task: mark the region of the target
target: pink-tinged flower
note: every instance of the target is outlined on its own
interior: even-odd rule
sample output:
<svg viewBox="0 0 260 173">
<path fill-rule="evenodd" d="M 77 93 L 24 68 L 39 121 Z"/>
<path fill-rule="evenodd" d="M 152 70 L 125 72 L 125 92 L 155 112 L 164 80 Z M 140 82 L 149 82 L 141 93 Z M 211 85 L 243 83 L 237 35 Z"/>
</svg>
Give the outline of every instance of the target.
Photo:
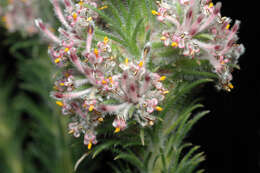
<svg viewBox="0 0 260 173">
<path fill-rule="evenodd" d="M 152 99 L 147 101 L 147 112 L 150 113 L 151 113 L 155 110 L 158 103 L 158 100 L 154 98 Z"/>
<path fill-rule="evenodd" d="M 84 138 L 84 144 L 87 145 L 89 150 L 92 148 L 92 144 L 96 144 L 97 142 L 95 133 L 91 131 L 87 132 L 86 131 Z"/>
<path fill-rule="evenodd" d="M 96 109 L 97 100 L 93 99 L 91 100 L 85 100 L 83 106 L 85 108 L 90 112 L 91 112 L 95 109 Z"/>
<path fill-rule="evenodd" d="M 8 1 L 8 5 L 2 8 L 1 7 L 1 11 L 0 15 L 4 24 L 5 28 L 10 32 L 14 32 L 18 31 L 27 36 L 31 36 L 37 33 L 38 33 L 38 31 L 33 22 L 35 18 L 39 16 L 38 6 L 35 0 L 19 1 L 15 0 L 17 1 Z"/>
<path fill-rule="evenodd" d="M 69 123 L 68 128 L 69 126 L 69 134 L 73 134 L 76 138 L 80 137 L 80 127 L 78 123 L 79 122 L 71 122 L 73 123 Z"/>
<path fill-rule="evenodd" d="M 55 35 L 47 29 L 41 20 L 36 20 L 37 25 L 42 31 L 53 43 L 49 49 L 49 53 L 52 60 L 63 72 L 59 76 L 55 76 L 56 81 L 54 85 L 54 91 L 51 92 L 51 96 L 56 100 L 57 105 L 61 106 L 63 114 L 74 114 L 71 118 L 74 126 L 70 125 L 70 129 L 77 137 L 79 132 L 84 134 L 84 144 L 91 148 L 92 144 L 96 144 L 96 134 L 95 129 L 104 119 L 108 115 L 114 115 L 117 117 L 112 125 L 116 128 L 115 133 L 125 129 L 128 120 L 133 118 L 143 126 L 151 125 L 157 119 L 152 114 L 149 107 L 157 111 L 162 111 L 162 108 L 158 106 L 163 100 L 168 91 L 163 86 L 162 81 L 165 80 L 165 76 L 161 76 L 148 70 L 146 64 L 149 58 L 150 44 L 146 44 L 139 59 L 134 60 L 126 58 L 122 62 L 118 57 L 114 57 L 115 53 L 112 51 L 108 37 L 106 37 L 102 40 L 98 40 L 97 44 L 92 43 L 95 38 L 95 26 L 94 22 L 96 18 L 95 13 L 84 6 L 85 3 L 97 6 L 96 1 L 80 1 L 77 5 L 69 1 L 65 1 L 65 11 L 63 12 L 60 7 L 58 1 L 52 0 L 57 16 L 65 27 L 58 29 L 59 36 Z"/>
<path fill-rule="evenodd" d="M 115 127 L 115 131 L 113 132 L 117 133 L 124 130 L 127 126 L 126 122 L 123 118 L 117 117 L 113 122 L 113 127 Z"/>
<path fill-rule="evenodd" d="M 221 3 L 219 2 L 215 5 L 210 0 L 173 0 L 171 3 L 166 1 L 158 4 L 158 12 L 153 10 L 153 14 L 160 16 L 159 10 L 163 8 L 167 10 L 163 13 L 164 23 L 167 21 L 173 24 L 172 28 L 168 26 L 167 30 L 161 32 L 161 39 L 165 46 L 170 46 L 176 49 L 180 49 L 183 55 L 192 58 L 209 60 L 209 61 L 213 67 L 213 72 L 218 74 L 220 82 L 224 85 L 229 84 L 232 77 L 225 77 L 228 76 L 232 76 L 231 73 L 233 66 L 236 65 L 239 57 L 244 51 L 243 45 L 239 45 L 235 42 L 238 40 L 237 31 L 238 31 L 240 22 L 236 21 L 233 27 L 230 30 L 230 25 L 231 19 L 220 15 Z M 176 11 L 177 5 L 181 8 L 183 15 L 178 14 Z M 158 20 L 162 22 L 159 18 Z"/>
</svg>

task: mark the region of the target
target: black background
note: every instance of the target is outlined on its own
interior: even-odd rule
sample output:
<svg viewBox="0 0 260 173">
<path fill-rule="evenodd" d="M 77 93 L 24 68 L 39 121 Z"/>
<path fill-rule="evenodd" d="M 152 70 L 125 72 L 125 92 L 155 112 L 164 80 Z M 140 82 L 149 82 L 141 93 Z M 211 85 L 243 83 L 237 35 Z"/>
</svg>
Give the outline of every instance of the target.
<svg viewBox="0 0 260 173">
<path fill-rule="evenodd" d="M 239 59 L 241 70 L 233 73 L 234 80 L 232 82 L 235 87 L 232 92 L 228 93 L 223 91 L 219 92 L 211 85 L 207 85 L 203 93 L 205 109 L 212 111 L 198 123 L 194 127 L 187 140 L 202 147 L 201 150 L 206 152 L 206 160 L 201 166 L 206 169 L 206 172 L 213 173 L 235 173 L 239 172 L 248 173 L 256 173 L 260 172 L 259 165 L 259 131 L 259 117 L 257 117 L 257 107 L 259 103 L 258 98 L 256 74 L 256 68 L 260 64 L 256 62 L 259 57 L 259 52 L 257 37 L 259 34 L 259 29 L 255 28 L 256 24 L 252 23 L 257 19 L 255 15 L 249 15 L 253 13 L 257 14 L 253 7 L 252 1 L 226 0 L 227 1 L 222 0 L 222 15 L 230 17 L 234 20 L 237 19 L 242 22 L 239 32 L 240 41 L 238 42 L 244 44 L 246 48 L 246 53 Z"/>
<path fill-rule="evenodd" d="M 251 12 L 257 14 L 258 12 L 253 10 L 254 2 L 250 1 L 226 0 L 227 1 L 222 0 L 222 14 L 238 20 L 242 21 L 241 27 L 239 31 L 240 40 L 239 42 L 244 44 L 246 48 L 246 52 L 240 59 L 241 71 L 234 71 L 234 78 L 233 83 L 235 87 L 232 92 L 217 91 L 212 84 L 208 84 L 204 89 L 201 96 L 204 97 L 203 103 L 206 109 L 212 111 L 208 115 L 198 122 L 194 127 L 187 140 L 197 145 L 201 145 L 201 151 L 204 151 L 206 155 L 206 161 L 200 166 L 210 173 L 235 173 L 239 172 L 250 173 L 256 173 L 260 172 L 259 167 L 259 137 L 260 133 L 259 124 L 259 117 L 256 116 L 257 108 L 259 102 L 258 98 L 256 74 L 257 60 L 259 58 L 260 47 L 257 38 L 259 31 L 257 16 L 250 15 Z M 6 64 L 6 69 L 9 74 L 16 74 L 15 61 L 13 57 L 8 52 L 8 47 L 4 46 L 0 40 L 0 53 L 1 57 L 0 62 Z M 0 39 L 5 39 L 1 30 Z M 251 23 L 250 21 L 255 21 L 255 23 Z"/>
</svg>

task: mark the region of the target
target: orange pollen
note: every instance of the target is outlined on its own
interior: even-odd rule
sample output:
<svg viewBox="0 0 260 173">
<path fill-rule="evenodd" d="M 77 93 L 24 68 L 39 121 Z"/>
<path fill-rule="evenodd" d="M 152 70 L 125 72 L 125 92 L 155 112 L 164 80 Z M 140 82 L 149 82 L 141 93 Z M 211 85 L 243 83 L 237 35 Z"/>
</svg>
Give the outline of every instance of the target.
<svg viewBox="0 0 260 173">
<path fill-rule="evenodd" d="M 102 79 L 102 84 L 107 84 L 107 81 L 103 80 Z"/>
<path fill-rule="evenodd" d="M 98 49 L 95 48 L 94 51 L 94 53 L 97 57 L 99 52 Z"/>
<path fill-rule="evenodd" d="M 64 49 L 65 52 L 68 52 L 69 50 L 68 46 L 67 48 Z"/>
<path fill-rule="evenodd" d="M 73 19 L 76 20 L 78 15 L 76 15 L 78 14 L 74 12 L 72 15 Z"/>
</svg>

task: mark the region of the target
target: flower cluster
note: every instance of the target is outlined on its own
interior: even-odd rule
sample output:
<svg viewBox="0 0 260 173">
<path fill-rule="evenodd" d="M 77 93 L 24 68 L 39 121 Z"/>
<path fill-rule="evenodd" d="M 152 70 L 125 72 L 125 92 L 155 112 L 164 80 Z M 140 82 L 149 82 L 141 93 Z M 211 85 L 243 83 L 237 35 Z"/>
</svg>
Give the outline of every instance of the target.
<svg viewBox="0 0 260 173">
<path fill-rule="evenodd" d="M 219 2 L 215 5 L 209 0 L 170 0 L 172 1 L 163 0 L 160 4 L 158 1 L 158 11 L 153 10 L 152 13 L 157 16 L 158 20 L 163 23 L 168 23 L 171 25 L 167 25 L 167 29 L 161 32 L 161 39 L 165 46 L 171 46 L 176 49 L 176 48 L 180 49 L 183 55 L 191 58 L 206 59 L 211 63 L 214 68 L 214 72 L 218 74 L 220 80 L 221 86 L 228 91 L 234 87 L 230 82 L 233 78 L 231 73 L 233 68 L 237 63 L 240 56 L 244 51 L 244 45 L 235 43 L 238 39 L 237 32 L 238 31 L 240 22 L 237 20 L 230 30 L 231 23 L 231 19 L 227 17 L 222 17 L 220 13 L 221 3 Z M 199 39 L 203 37 L 205 39 Z"/>
<path fill-rule="evenodd" d="M 38 32 L 38 30 L 35 26 L 33 20 L 37 17 L 38 13 L 38 8 L 37 3 L 33 0 L 8 0 L 7 6 L 0 6 L 0 16 L 2 16 L 2 22 L 3 22 L 6 29 L 10 32 L 14 32 L 18 31 L 30 36 Z"/>
<path fill-rule="evenodd" d="M 87 3 L 102 10 L 107 7 L 98 5 L 95 1 L 80 1 L 75 4 L 68 0 L 64 0 L 65 7 L 64 14 L 61 8 L 58 0 L 53 0 L 54 9 L 59 19 L 64 27 L 59 28 L 59 37 L 52 33 L 40 19 L 36 19 L 36 24 L 40 29 L 53 43 L 49 48 L 49 53 L 52 60 L 62 71 L 54 85 L 54 91 L 50 93 L 52 97 L 56 99 L 56 104 L 62 107 L 62 111 L 64 115 L 71 114 L 71 123 L 68 124 L 69 133 L 77 137 L 84 133 L 84 143 L 90 150 L 92 145 L 97 143 L 96 134 L 96 127 L 105 120 L 106 115 L 114 115 L 115 117 L 113 124 L 116 133 L 123 130 L 127 127 L 127 120 L 134 119 L 143 126 L 149 126 L 153 125 L 156 118 L 151 114 L 155 111 L 161 111 L 164 109 L 160 105 L 168 91 L 163 86 L 162 82 L 166 77 L 149 71 L 146 66 L 149 57 L 150 47 L 149 43 L 146 44 L 139 59 L 137 57 L 130 59 L 114 55 L 110 45 L 111 41 L 106 36 L 102 41 L 97 41 L 95 35 L 95 20 L 99 17 L 96 13 L 85 7 Z"/>
</svg>

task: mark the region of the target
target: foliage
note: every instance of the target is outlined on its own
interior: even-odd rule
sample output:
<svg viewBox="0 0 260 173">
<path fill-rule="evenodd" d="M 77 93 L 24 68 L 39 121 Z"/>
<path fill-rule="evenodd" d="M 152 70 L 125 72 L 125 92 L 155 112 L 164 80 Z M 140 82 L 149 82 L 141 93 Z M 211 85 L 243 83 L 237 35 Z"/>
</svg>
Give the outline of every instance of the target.
<svg viewBox="0 0 260 173">
<path fill-rule="evenodd" d="M 13 76 L 8 81 L 0 83 L 0 139 L 0 163 L 0 171 L 8 173 L 28 173 L 32 172 L 69 173 L 75 169 L 79 172 L 98 172 L 106 161 L 105 168 L 112 169 L 114 173 L 127 172 L 155 173 L 159 172 L 182 173 L 203 172 L 199 169 L 199 165 L 205 158 L 204 153 L 196 146 L 186 142 L 185 138 L 195 123 L 208 113 L 199 102 L 196 94 L 203 84 L 216 80 L 217 76 L 211 72 L 211 65 L 205 60 L 200 61 L 187 59 L 178 54 L 178 50 L 166 48 L 161 43 L 153 42 L 155 29 L 151 29 L 151 25 L 162 25 L 153 18 L 151 11 L 157 7 L 153 0 L 111 0 L 106 2 L 109 8 L 100 10 L 88 5 L 85 5 L 99 14 L 104 27 L 96 26 L 95 33 L 99 39 L 106 36 L 114 42 L 119 55 L 125 55 L 134 58 L 140 55 L 145 44 L 151 42 L 152 53 L 149 65 L 151 70 L 170 75 L 165 84 L 171 89 L 164 102 L 164 111 L 156 113 L 159 120 L 151 127 L 141 128 L 133 122 L 129 123 L 130 128 L 118 134 L 114 134 L 110 126 L 112 119 L 98 128 L 99 143 L 89 151 L 76 140 L 71 138 L 66 132 L 67 119 L 63 117 L 54 102 L 49 96 L 53 81 L 53 75 L 59 72 L 54 70 L 47 54 L 47 46 L 39 41 L 39 37 L 35 36 L 29 39 L 16 41 L 17 33 L 10 37 L 5 41 L 10 47 L 9 52 L 16 57 L 15 62 L 18 68 L 18 76 Z M 1 65 L 0 78 L 3 81 L 5 73 L 3 65 Z M 208 39 L 208 37 L 201 35 L 199 39 Z M 155 65 L 155 61 L 160 62 L 160 68 Z M 20 81 L 14 85 L 14 81 Z"/>
</svg>

